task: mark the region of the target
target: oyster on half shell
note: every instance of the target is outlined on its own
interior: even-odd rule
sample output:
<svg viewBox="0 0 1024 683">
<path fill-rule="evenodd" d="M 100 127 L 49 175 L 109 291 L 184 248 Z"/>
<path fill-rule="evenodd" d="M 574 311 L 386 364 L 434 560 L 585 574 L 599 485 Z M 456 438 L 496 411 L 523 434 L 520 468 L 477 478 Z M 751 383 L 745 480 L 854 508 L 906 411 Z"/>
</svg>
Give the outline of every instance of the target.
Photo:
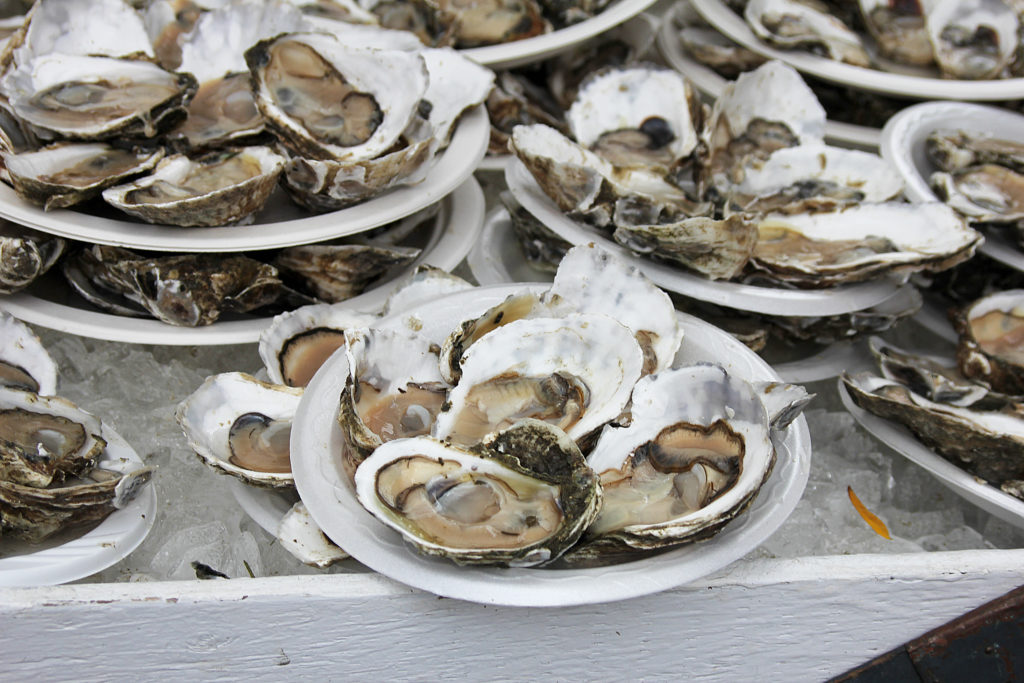
<svg viewBox="0 0 1024 683">
<path fill-rule="evenodd" d="M 600 486 L 575 443 L 558 429 L 540 421 L 527 418 L 469 448 L 461 447 L 426 436 L 395 440 L 380 446 L 354 473 L 357 498 L 368 511 L 400 534 L 422 554 L 443 556 L 461 564 L 529 567 L 552 562 L 574 543 L 596 514 L 600 499 Z"/>
</svg>

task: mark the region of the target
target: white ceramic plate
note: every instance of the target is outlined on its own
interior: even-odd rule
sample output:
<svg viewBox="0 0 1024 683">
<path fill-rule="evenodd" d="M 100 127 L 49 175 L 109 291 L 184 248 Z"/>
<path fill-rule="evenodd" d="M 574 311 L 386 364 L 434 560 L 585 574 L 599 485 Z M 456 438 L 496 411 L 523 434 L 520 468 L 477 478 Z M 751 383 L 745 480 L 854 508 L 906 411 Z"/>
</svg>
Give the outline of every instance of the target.
<svg viewBox="0 0 1024 683">
<path fill-rule="evenodd" d="M 713 100 L 718 97 L 729 81 L 710 68 L 691 58 L 684 49 L 680 40 L 678 28 L 675 22 L 675 16 L 680 10 L 681 3 L 690 0 L 681 0 L 665 16 L 656 38 L 659 51 L 668 64 L 686 76 L 699 91 Z M 880 140 L 880 129 L 830 120 L 826 121 L 825 134 L 828 141 L 835 143 L 871 149 L 877 148 Z"/>
<path fill-rule="evenodd" d="M 192 328 L 169 325 L 156 320 L 118 316 L 100 311 L 73 293 L 58 273 L 20 293 L 0 298 L 0 309 L 27 322 L 78 335 L 114 341 L 168 345 L 212 345 L 249 343 L 257 341 L 261 332 L 270 324 L 272 317 L 248 317 L 244 319 L 219 321 L 209 326 Z M 432 236 L 417 261 L 405 273 L 420 263 L 427 263 L 449 271 L 460 263 L 476 240 L 484 219 L 484 197 L 479 184 L 471 176 L 445 200 Z M 375 310 L 382 305 L 391 291 L 402 279 L 402 274 L 346 302 L 355 310 Z"/>
<path fill-rule="evenodd" d="M 840 397 L 845 407 L 866 430 L 902 455 L 923 468 L 957 494 L 989 513 L 1019 528 L 1024 528 L 1024 501 L 1009 495 L 973 476 L 925 446 L 905 426 L 881 418 L 860 408 L 855 404 L 840 380 L 838 386 Z"/>
<path fill-rule="evenodd" d="M 301 498 L 325 533 L 361 563 L 393 579 L 439 595 L 484 603 L 526 606 L 550 606 L 607 602 L 651 593 L 699 579 L 745 555 L 772 534 L 788 516 L 800 498 L 809 473 L 810 443 L 805 419 L 801 416 L 786 432 L 772 474 L 749 509 L 729 523 L 713 538 L 634 562 L 599 568 L 562 570 L 461 567 L 444 559 L 421 556 L 403 542 L 397 533 L 379 522 L 360 506 L 337 458 L 343 439 L 337 420 L 338 397 L 348 368 L 345 353 L 335 353 L 308 385 L 296 415 L 292 446 L 294 475 Z M 738 377 L 764 381 L 777 377 L 767 364 L 726 333 L 690 316 L 682 316 L 685 337 L 676 361 L 681 364 L 703 361 L 717 361 Z M 416 313 L 428 336 L 439 330 L 450 330 L 456 322 L 489 308 L 525 285 L 481 287 L 440 299 Z"/>
<path fill-rule="evenodd" d="M 938 78 L 937 71 L 933 77 L 880 71 L 839 62 L 804 51 L 786 51 L 769 46 L 756 36 L 742 17 L 734 12 L 721 0 L 691 0 L 693 7 L 713 26 L 729 38 L 752 51 L 768 58 L 778 59 L 805 73 L 827 80 L 865 90 L 906 98 L 975 100 L 980 101 L 1006 101 L 1024 97 L 1024 78 L 970 81 Z"/>
<path fill-rule="evenodd" d="M 883 128 L 880 149 L 882 156 L 896 168 L 904 179 L 905 194 L 913 202 L 939 201 L 929 186 L 930 175 L 939 169 L 928 159 L 925 142 L 930 134 L 939 129 L 954 129 L 1024 142 L 1024 115 L 1002 109 L 970 103 L 940 101 L 916 104 L 891 117 Z M 978 251 L 1024 272 L 1024 252 L 997 230 L 986 230 L 986 239 Z"/>
<path fill-rule="evenodd" d="M 600 34 L 628 20 L 652 5 L 657 0 L 618 0 L 593 17 L 573 25 L 545 34 L 522 40 L 500 44 L 460 50 L 461 54 L 495 70 L 511 68 L 547 59 L 570 49 L 582 42 Z"/>
<path fill-rule="evenodd" d="M 161 251 L 198 252 L 221 252 L 277 248 L 321 241 L 365 231 L 399 219 L 440 200 L 470 176 L 485 152 L 489 137 L 489 119 L 482 104 L 462 118 L 448 147 L 439 157 L 425 180 L 417 184 L 400 187 L 360 204 L 330 213 L 311 215 L 287 199 L 279 188 L 252 225 L 205 228 L 187 228 L 150 224 L 129 220 L 120 213 L 117 218 L 93 215 L 72 209 L 46 211 L 23 200 L 7 185 L 0 184 L 0 215 L 19 224 L 69 238 L 100 244 Z"/>
<path fill-rule="evenodd" d="M 36 546 L 0 539 L 0 587 L 54 585 L 86 577 L 109 567 L 121 560 L 138 547 L 152 528 L 156 512 L 156 495 L 153 485 L 149 482 L 127 506 L 112 513 L 99 524 L 80 536 L 72 529 Z M 103 424 L 101 436 L 108 442 L 101 463 L 106 469 L 127 472 L 141 467 L 143 463 L 130 445 L 107 425 Z"/>
<path fill-rule="evenodd" d="M 819 290 L 786 289 L 751 285 L 725 281 L 713 281 L 637 255 L 594 230 L 567 217 L 541 189 L 523 164 L 517 159 L 507 166 L 506 179 L 509 188 L 519 203 L 549 228 L 574 245 L 594 242 L 641 269 L 649 278 L 661 287 L 696 299 L 734 308 L 772 315 L 815 316 L 833 315 L 861 310 L 879 304 L 894 294 L 900 285 L 898 281 L 884 278 L 866 282 Z"/>
</svg>

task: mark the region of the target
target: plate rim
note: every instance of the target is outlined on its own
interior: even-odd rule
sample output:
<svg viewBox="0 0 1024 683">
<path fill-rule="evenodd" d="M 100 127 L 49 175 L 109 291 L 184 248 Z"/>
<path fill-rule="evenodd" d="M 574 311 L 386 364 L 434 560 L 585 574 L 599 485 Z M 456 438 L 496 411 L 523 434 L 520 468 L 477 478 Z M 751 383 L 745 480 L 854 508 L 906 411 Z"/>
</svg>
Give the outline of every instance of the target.
<svg viewBox="0 0 1024 683">
<path fill-rule="evenodd" d="M 847 313 L 866 309 L 883 302 L 895 293 L 901 284 L 891 279 L 881 278 L 825 290 L 784 289 L 710 280 L 640 256 L 573 220 L 561 212 L 550 198 L 545 195 L 520 159 L 513 159 L 506 168 L 506 183 L 516 200 L 537 219 L 564 239 L 575 245 L 593 242 L 638 268 L 659 287 L 690 297 L 732 308 L 774 315 L 814 317 Z"/>
<path fill-rule="evenodd" d="M 69 306 L 23 292 L 0 298 L 0 309 L 26 322 L 80 336 L 119 342 L 164 345 L 218 345 L 254 343 L 271 323 L 274 316 L 217 322 L 207 326 L 194 328 L 173 326 L 154 319 L 130 318 L 88 309 Z M 379 307 L 404 276 L 419 264 L 427 262 L 449 272 L 462 261 L 478 237 L 484 223 L 484 192 L 471 173 L 454 191 L 442 199 L 451 201 L 447 224 L 441 228 L 439 238 L 432 248 L 401 274 L 367 292 L 341 303 L 355 309 Z"/>
<path fill-rule="evenodd" d="M 1024 529 L 1024 501 L 1019 500 L 980 480 L 933 451 L 922 443 L 904 425 L 891 422 L 862 409 L 854 403 L 841 378 L 837 382 L 837 390 L 844 407 L 866 431 L 901 455 L 925 470 L 957 495 L 992 515 L 1019 528 Z"/>
<path fill-rule="evenodd" d="M 691 0 L 691 4 L 708 23 L 735 42 L 763 56 L 781 61 L 799 70 L 823 79 L 860 89 L 908 98 L 949 99 L 984 101 L 1012 100 L 1024 97 L 1024 78 L 1000 79 L 980 81 L 941 79 L 886 72 L 839 62 L 807 53 L 787 52 L 768 45 L 759 40 L 743 19 L 719 0 Z"/>
<path fill-rule="evenodd" d="M 482 103 L 463 115 L 447 147 L 435 161 L 426 177 L 418 183 L 396 187 L 378 196 L 345 209 L 289 220 L 253 225 L 190 228 L 150 224 L 83 214 L 73 209 L 59 209 L 48 212 L 20 198 L 11 187 L 0 183 L 0 216 L 21 225 L 66 238 L 100 244 L 155 251 L 218 252 L 269 249 L 306 244 L 354 234 L 397 220 L 429 205 L 449 194 L 471 175 L 486 151 L 490 133 L 489 119 L 485 107 Z"/>
<path fill-rule="evenodd" d="M 361 545 L 355 547 L 352 535 L 338 543 L 358 561 L 389 578 L 439 595 L 482 603 L 521 606 L 559 606 L 608 602 L 649 594 L 695 580 L 726 567 L 765 541 L 788 517 L 798 503 L 809 476 L 811 452 L 810 437 L 805 418 L 801 415 L 787 430 L 778 458 L 771 480 L 781 490 L 777 502 L 760 496 L 749 509 L 732 520 L 718 535 L 706 541 L 677 548 L 660 555 L 625 564 L 589 569 L 547 570 L 457 566 L 440 558 L 423 558 L 396 537 L 398 533 L 386 527 L 360 507 L 354 508 L 356 515 L 394 537 L 395 554 L 369 558 Z M 337 395 L 333 385 L 348 365 L 344 352 L 337 352 L 321 368 L 305 391 L 294 421 L 302 428 L 293 431 L 293 470 L 298 491 L 314 519 L 334 542 L 358 525 L 348 525 L 331 506 L 357 505 L 349 493 L 342 502 L 330 477 L 339 471 L 316 458 L 316 444 L 322 443 L 321 450 L 329 448 L 324 434 L 315 434 L 310 420 L 324 419 L 327 431 L 336 433 Z M 737 353 L 758 377 L 777 379 L 776 373 L 762 359 L 720 330 L 690 315 L 679 314 L 691 335 L 711 335 L 729 351 Z M 475 295 L 485 303 L 526 287 L 547 288 L 547 284 L 521 283 L 480 287 L 449 297 L 448 306 Z M 693 564 L 681 566 L 674 560 L 696 554 L 700 566 L 695 572 Z M 319 397 L 328 391 L 334 403 L 326 408 Z M 743 542 L 753 535 L 755 542 L 726 545 L 737 535 Z M 326 411 L 318 418 L 313 415 L 315 405 Z M 365 541 L 372 548 L 375 542 L 369 536 Z"/>
<path fill-rule="evenodd" d="M 57 546 L 21 555 L 0 557 L 0 587 L 25 587 L 60 584 L 88 577 L 112 566 L 132 553 L 147 537 L 155 522 L 157 507 L 155 484 L 151 479 L 124 508 L 116 509 L 94 528 Z M 107 442 L 103 461 L 116 460 L 142 467 L 146 465 L 131 445 L 107 423 L 101 420 L 101 435 Z"/>
</svg>

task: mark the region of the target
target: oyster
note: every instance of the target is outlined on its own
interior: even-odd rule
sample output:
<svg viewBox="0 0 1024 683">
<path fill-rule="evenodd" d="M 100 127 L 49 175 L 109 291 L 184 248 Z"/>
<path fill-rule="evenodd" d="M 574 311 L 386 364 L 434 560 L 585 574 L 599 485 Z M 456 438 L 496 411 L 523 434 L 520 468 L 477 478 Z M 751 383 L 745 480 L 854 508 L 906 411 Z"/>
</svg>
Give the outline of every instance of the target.
<svg viewBox="0 0 1024 683">
<path fill-rule="evenodd" d="M 246 61 L 250 68 L 259 108 L 274 130 L 293 151 L 310 158 L 355 161 L 378 157 L 393 146 L 417 114 L 417 106 L 426 91 L 428 80 L 426 65 L 419 54 L 395 50 L 350 49 L 335 37 L 317 33 L 292 33 L 261 41 L 246 51 Z"/>
<path fill-rule="evenodd" d="M 999 410 L 979 410 L 931 401 L 898 382 L 867 373 L 843 374 L 841 380 L 853 401 L 863 409 L 881 417 L 904 425 L 924 444 L 963 469 L 1014 495 L 1014 483 L 1024 479 L 1024 464 L 1019 456 L 1024 445 L 1024 411 L 1019 405 Z"/>
<path fill-rule="evenodd" d="M 938 0 L 926 11 L 926 28 L 934 48 L 935 60 L 945 76 L 960 79 L 987 79 L 999 77 L 1000 73 L 1014 57 L 1019 41 L 1020 21 L 1016 12 L 1004 0 Z"/>
<path fill-rule="evenodd" d="M 934 50 L 926 28 L 925 13 L 925 4 L 931 4 L 920 0 L 901 1 L 897 0 L 860 0 L 859 5 L 867 28 L 874 38 L 880 55 L 901 64 L 924 66 L 934 63 Z"/>
<path fill-rule="evenodd" d="M 48 234 L 27 229 L 5 220 L 0 220 L 0 294 L 9 294 L 17 292 L 28 286 L 53 266 L 64 252 L 66 244 L 65 240 Z"/>
<path fill-rule="evenodd" d="M 442 380 L 435 355 L 428 340 L 413 332 L 380 328 L 361 329 L 346 332 L 346 346 L 349 363 L 349 373 L 341 393 L 338 419 L 346 440 L 342 461 L 346 472 L 351 476 L 357 465 L 381 444 L 395 439 L 423 435 L 430 432 L 446 398 L 447 384 Z"/>
<path fill-rule="evenodd" d="M 931 175 L 930 183 L 937 196 L 963 215 L 980 222 L 997 223 L 1015 223 L 1024 220 L 1024 175 L 1004 166 L 993 164 L 985 164 L 946 172 L 938 172 Z"/>
<path fill-rule="evenodd" d="M 830 12 L 826 4 L 817 0 L 749 0 L 744 10 L 744 17 L 756 35 L 767 42 L 783 48 L 806 48 L 820 52 L 831 59 L 863 67 L 871 66 L 871 61 L 859 36 L 837 17 Z"/>
<path fill-rule="evenodd" d="M 574 559 L 665 547 L 710 536 L 751 503 L 776 462 L 769 414 L 757 390 L 749 383 L 731 376 L 718 366 L 704 365 L 668 370 L 642 379 L 635 387 L 630 411 L 632 418 L 627 427 L 607 427 L 588 458 L 588 465 L 600 475 L 604 494 L 600 513 L 587 531 L 582 547 L 573 551 Z M 800 407 L 785 416 L 792 420 Z"/>
<path fill-rule="evenodd" d="M 964 375 L 982 383 L 996 391 L 1016 395 L 1024 395 L 1024 290 L 1008 290 L 984 297 L 955 313 L 953 320 L 959 335 L 957 358 L 959 366 Z"/>
<path fill-rule="evenodd" d="M 0 386 L 23 390 L 42 395 L 55 395 L 57 386 L 57 366 L 45 349 L 37 336 L 24 323 L 6 313 L 0 312 Z"/>
<path fill-rule="evenodd" d="M 278 253 L 273 262 L 285 278 L 302 285 L 299 289 L 308 291 L 317 298 L 330 303 L 343 301 L 361 293 L 374 281 L 383 277 L 389 272 L 404 268 L 412 263 L 421 253 L 420 249 L 409 247 L 382 247 L 352 244 L 327 245 L 323 244 L 312 244 L 287 248 Z"/>
<path fill-rule="evenodd" d="M 99 140 L 132 135 L 155 136 L 184 118 L 184 104 L 196 91 L 196 80 L 189 74 L 168 72 L 150 61 L 94 56 L 84 56 L 55 53 L 42 55 L 6 73 L 0 81 L 0 88 L 7 96 L 14 113 L 31 127 L 40 138 L 67 137 L 83 140 Z"/>
<path fill-rule="evenodd" d="M 251 485 L 268 488 L 289 488 L 294 485 L 290 462 L 290 443 L 291 423 L 302 395 L 302 389 L 266 383 L 244 373 L 232 372 L 212 376 L 176 407 L 175 416 L 190 446 L 199 458 L 215 469 L 234 476 Z"/>
<path fill-rule="evenodd" d="M 453 0 L 424 0 L 423 4 L 434 11 L 442 27 L 448 27 L 456 47 L 466 48 L 518 40 L 535 36 L 548 31 L 550 27 L 541 14 L 541 6 L 534 0 L 474 0 L 470 2 L 457 2 Z"/>
<path fill-rule="evenodd" d="M 618 417 L 627 404 L 632 386 L 640 376 L 643 365 L 643 355 L 632 333 L 624 326 L 606 315 L 572 314 L 561 319 L 539 318 L 516 320 L 487 333 L 466 350 L 462 357 L 460 382 L 451 390 L 434 426 L 433 437 L 468 446 L 522 418 L 538 418 L 557 426 L 578 442 L 583 441 L 604 424 Z"/>
<path fill-rule="evenodd" d="M 588 467 L 576 444 L 561 431 L 537 420 L 523 420 L 467 449 L 425 436 L 391 441 L 379 447 L 356 471 L 355 484 L 359 502 L 381 521 L 397 531 L 423 554 L 445 556 L 457 563 L 528 567 L 551 563 L 576 541 L 598 509 L 601 494 L 596 475 Z"/>
<path fill-rule="evenodd" d="M 365 327 L 373 320 L 374 316 L 327 304 L 316 304 L 302 307 L 276 316 L 270 326 L 261 333 L 258 350 L 271 382 L 296 387 L 305 387 L 319 368 L 333 352 L 345 345 L 345 331 Z"/>
<path fill-rule="evenodd" d="M 151 257 L 142 256 L 120 248 L 96 245 L 77 253 L 62 264 L 65 276 L 74 289 L 84 298 L 99 307 L 123 315 L 146 314 L 173 325 L 198 326 L 212 324 L 224 311 L 245 312 L 277 302 L 286 292 L 273 267 L 246 257 L 215 254 L 175 254 Z"/>
<path fill-rule="evenodd" d="M 102 190 L 149 171 L 163 158 L 163 149 L 135 151 L 117 148 L 105 143 L 57 143 L 42 149 L 17 153 L 4 153 L 2 157 L 14 188 L 22 198 L 42 206 L 47 210 L 70 206 L 99 195 Z"/>
<path fill-rule="evenodd" d="M 865 203 L 832 213 L 787 215 L 768 214 L 760 218 L 758 242 L 750 264 L 774 279 L 807 287 L 821 287 L 846 282 L 861 281 L 882 274 L 945 269 L 969 258 L 980 243 L 982 237 L 968 226 L 946 205 L 936 202 L 913 205 L 896 202 L 874 204 Z"/>
<path fill-rule="evenodd" d="M 581 145 L 593 151 L 618 168 L 642 168 L 654 173 L 678 173 L 678 167 L 687 163 L 698 146 L 697 128 L 701 125 L 702 109 L 698 98 L 689 82 L 675 70 L 639 63 L 630 67 L 608 68 L 591 74 L 581 85 L 573 103 L 566 113 L 566 120 L 573 137 Z"/>
<path fill-rule="evenodd" d="M 20 390 L 0 389 L 0 527 L 1 532 L 35 544 L 65 528 L 99 521 L 131 500 L 151 475 L 148 467 L 125 473 L 96 466 L 106 445 L 100 421 L 68 401 L 54 397 L 44 397 Z"/>
<path fill-rule="evenodd" d="M 174 155 L 164 158 L 150 175 L 132 183 L 111 187 L 103 191 L 104 201 L 147 222 L 184 226 L 218 226 L 243 221 L 261 209 L 275 187 L 285 159 L 267 147 L 258 146 L 214 151 L 192 158 L 185 155 Z"/>
<path fill-rule="evenodd" d="M 1020 173 L 1024 173 L 1024 143 L 981 134 L 942 129 L 932 132 L 926 140 L 925 147 L 928 158 L 942 170 L 951 171 L 984 164 L 996 164 L 1010 168 Z"/>
</svg>

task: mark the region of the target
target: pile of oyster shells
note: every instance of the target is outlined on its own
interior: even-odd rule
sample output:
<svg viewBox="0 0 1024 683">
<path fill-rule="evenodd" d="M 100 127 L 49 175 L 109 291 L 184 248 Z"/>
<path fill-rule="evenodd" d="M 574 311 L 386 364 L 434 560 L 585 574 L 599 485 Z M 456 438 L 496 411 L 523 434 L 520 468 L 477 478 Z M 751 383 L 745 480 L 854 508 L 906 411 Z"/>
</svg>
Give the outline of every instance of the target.
<svg viewBox="0 0 1024 683">
<path fill-rule="evenodd" d="M 327 211 L 358 203 L 396 185 L 421 180 L 463 111 L 485 100 L 494 75 L 448 48 L 427 49 L 412 34 L 310 15 L 287 1 L 237 0 L 201 14 L 188 33 L 174 33 L 175 55 L 154 46 L 166 38 L 165 3 L 153 2 L 142 14 L 121 0 L 39 0 L 0 53 L 0 94 L 4 99 L 4 164 L 11 183 L 23 198 L 49 208 L 66 207 L 97 196 L 133 216 L 154 223 L 189 226 L 227 225 L 246 220 L 261 208 L 280 180 L 293 200 L 312 211 Z"/>
<path fill-rule="evenodd" d="M 97 523 L 132 500 L 149 480 L 152 470 L 144 467 L 125 472 L 108 469 L 103 461 L 106 444 L 101 421 L 67 400 L 56 396 L 57 368 L 37 337 L 21 322 L 6 314 L 0 314 L 0 536 L 32 543 L 39 543 L 66 529 Z"/>
<path fill-rule="evenodd" d="M 930 134 L 926 141 L 927 156 L 939 170 L 932 174 L 929 181 L 937 196 L 977 225 L 984 226 L 1006 227 L 1013 231 L 1017 244 L 1024 250 L 1024 142 L 955 130 L 937 130 Z M 1020 122 L 1024 129 L 1024 116 Z"/>
<path fill-rule="evenodd" d="M 778 48 L 806 50 L 840 62 L 891 71 L 932 68 L 946 78 L 972 80 L 1020 77 L 1024 71 L 1022 56 L 1021 5 L 1013 0 L 927 0 L 896 3 L 889 0 L 860 0 L 856 3 L 827 0 L 729 0 L 729 5 L 739 12 L 758 38 Z"/>
<path fill-rule="evenodd" d="M 647 552 L 709 537 L 750 504 L 771 471 L 775 456 L 772 434 L 788 425 L 810 398 L 800 387 L 770 383 L 755 385 L 731 376 L 718 366 L 672 367 L 682 336 L 671 300 L 636 270 L 593 245 L 574 247 L 563 259 L 550 290 L 523 289 L 480 316 L 463 321 L 445 338 L 432 339 L 409 327 L 403 315 L 354 317 L 338 310 L 334 331 L 325 334 L 321 323 L 304 323 L 332 349 L 344 342 L 349 364 L 338 415 L 346 447 L 336 456 L 351 478 L 360 503 L 424 554 L 445 556 L 458 563 L 539 567 L 559 560 L 579 566 L 635 558 Z M 218 375 L 179 406 L 178 418 L 195 451 L 214 466 L 265 486 L 287 481 L 285 473 L 243 474 L 238 470 L 255 468 L 252 444 L 286 443 L 276 426 L 288 421 L 294 399 L 241 400 L 211 417 L 211 412 L 228 403 L 228 377 Z M 426 272 L 390 300 L 389 313 L 464 286 Z M 308 355 L 297 351 L 269 352 L 269 334 L 260 351 L 275 376 L 284 362 Z M 292 366 L 282 374 L 305 380 L 330 351 L 310 351 L 316 362 L 301 373 Z M 241 435 L 240 445 L 229 446 L 232 435 Z M 307 317 L 327 311 L 309 309 Z"/>
<path fill-rule="evenodd" d="M 952 316 L 959 335 L 956 359 L 921 356 L 872 338 L 870 345 L 882 376 L 869 373 L 843 374 L 842 381 L 853 400 L 863 409 L 906 426 L 923 443 L 961 468 L 1012 495 L 1024 499 L 1024 378 L 1024 289 L 993 293 L 955 310 Z"/>
</svg>

